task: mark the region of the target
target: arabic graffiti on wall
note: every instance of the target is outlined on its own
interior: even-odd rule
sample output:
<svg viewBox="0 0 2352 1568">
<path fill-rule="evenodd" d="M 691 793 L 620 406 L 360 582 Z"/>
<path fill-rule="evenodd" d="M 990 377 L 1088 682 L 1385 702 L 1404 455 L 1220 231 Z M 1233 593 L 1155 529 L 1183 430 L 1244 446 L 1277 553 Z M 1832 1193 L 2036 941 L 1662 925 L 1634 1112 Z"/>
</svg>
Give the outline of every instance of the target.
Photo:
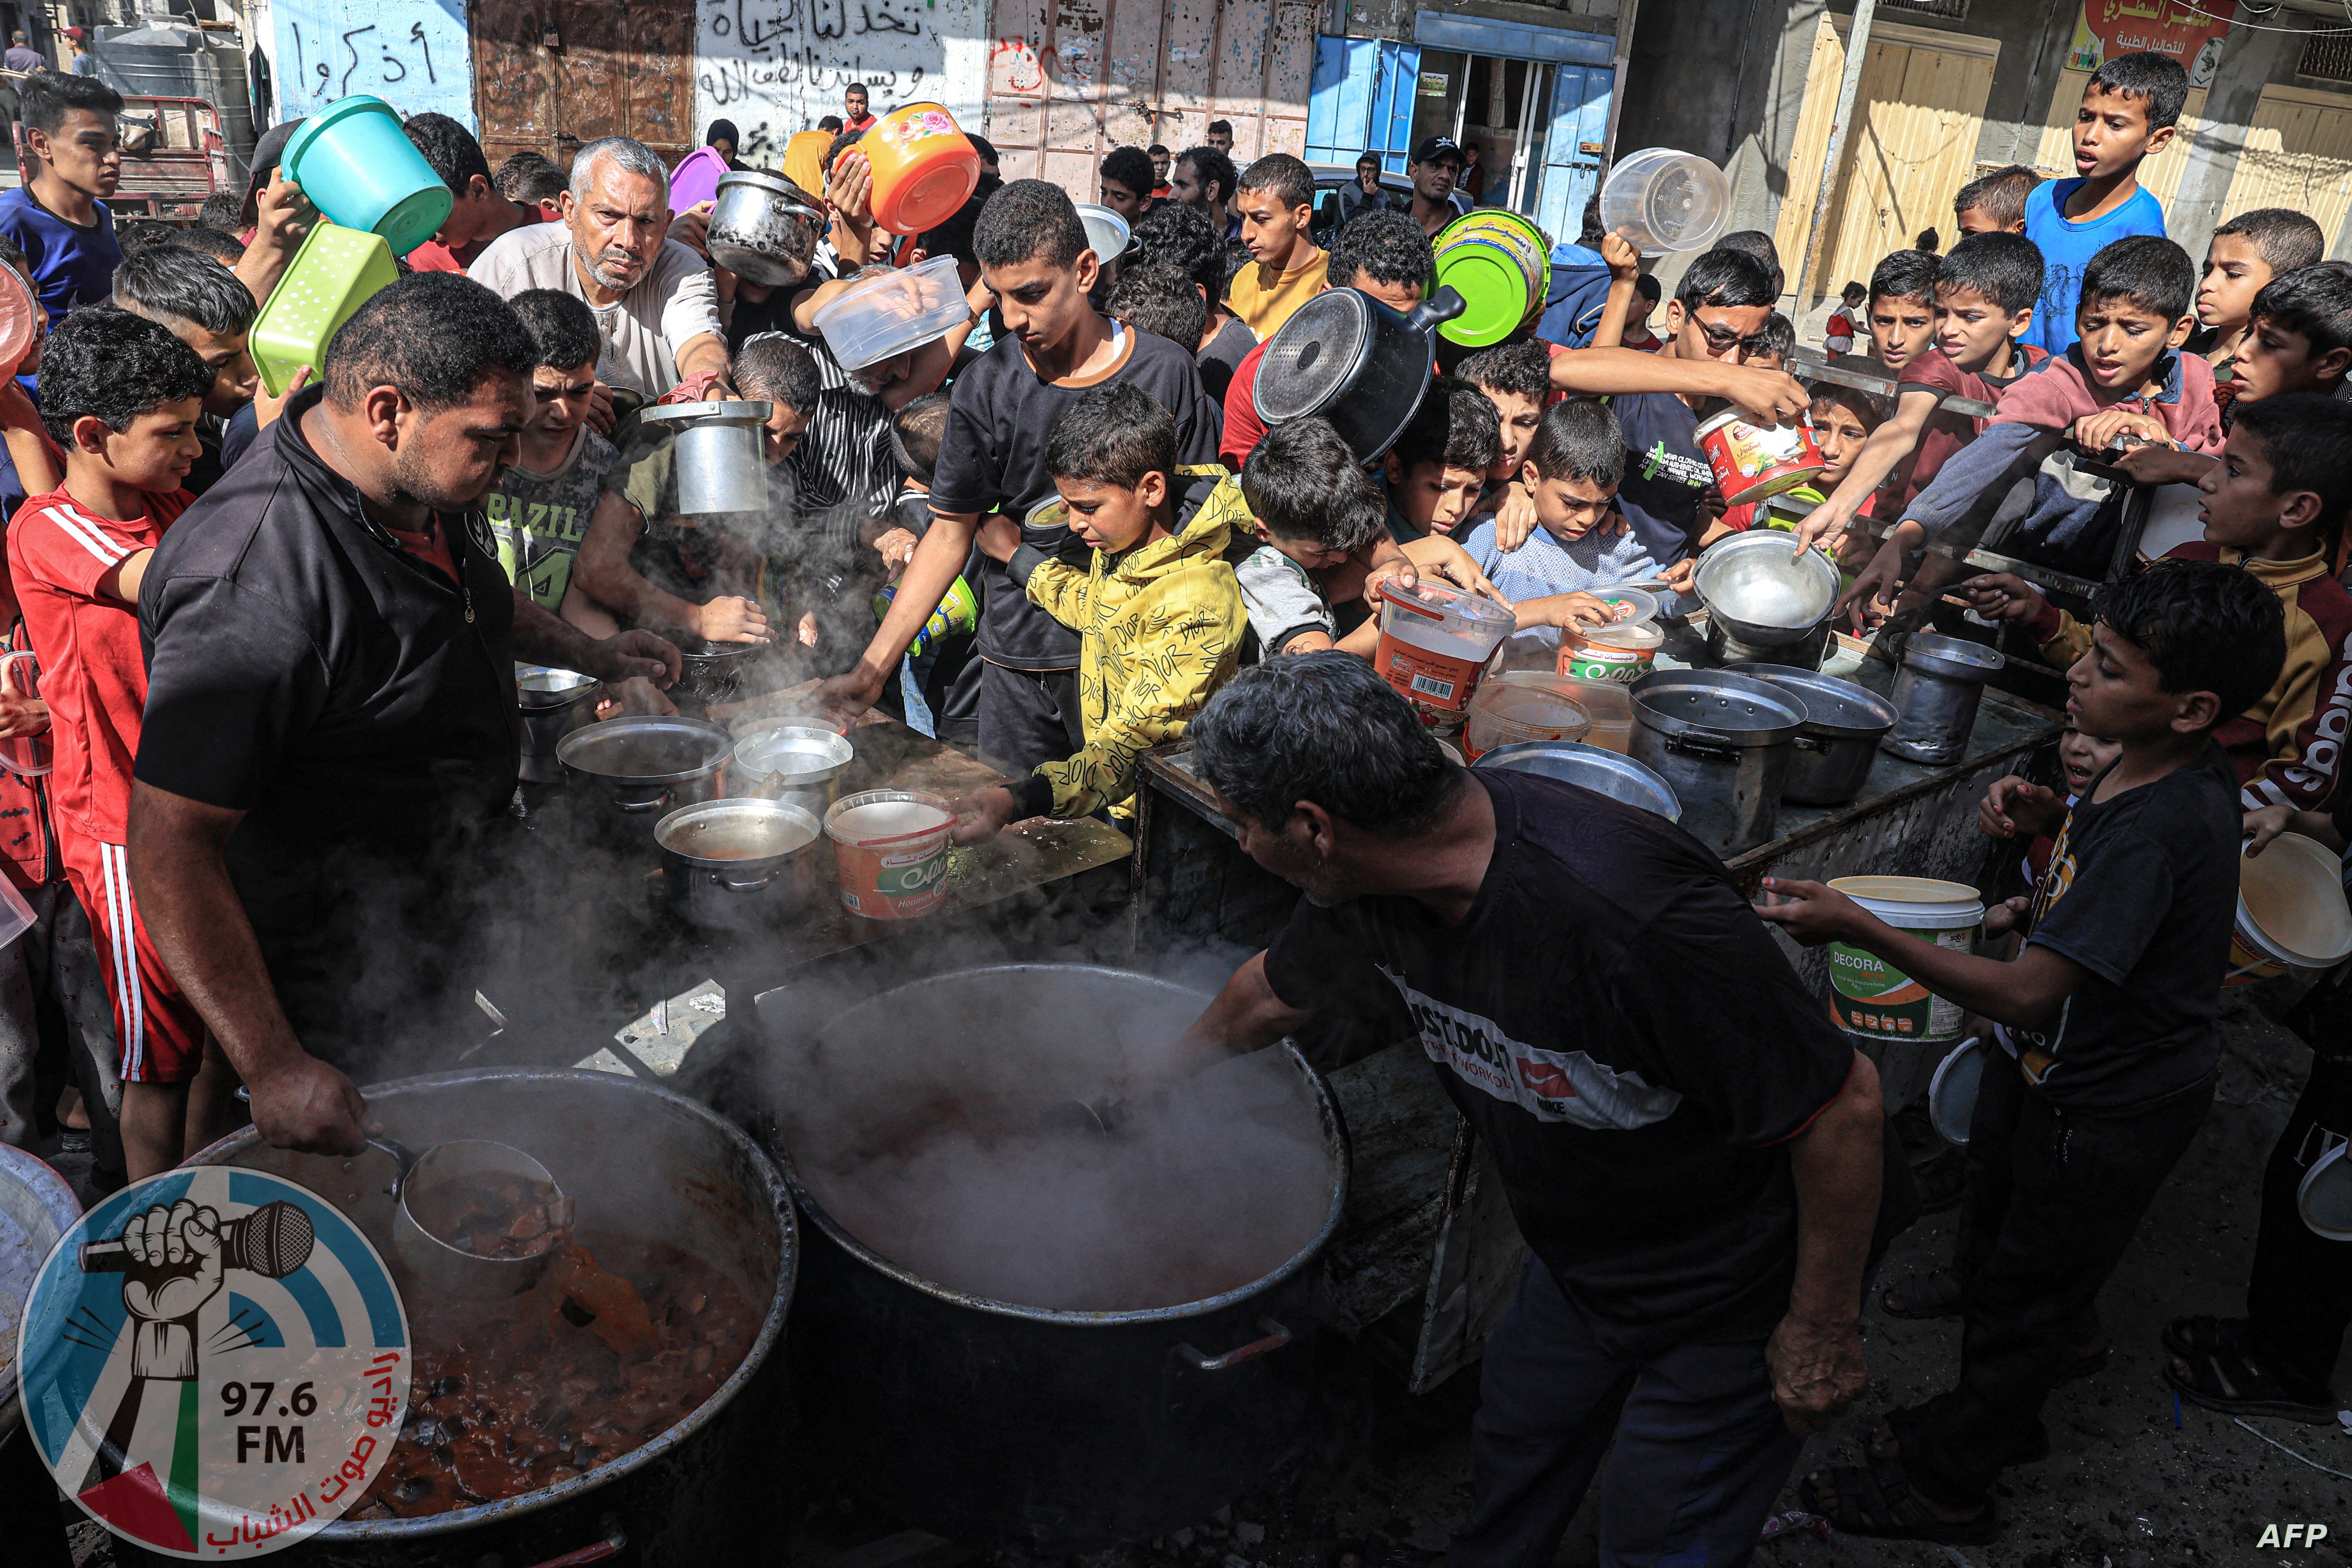
<svg viewBox="0 0 2352 1568">
<path fill-rule="evenodd" d="M 406 115 L 429 110 L 448 114 L 474 130 L 470 59 L 462 0 L 276 0 L 273 16 L 277 58 L 274 64 L 280 119 L 300 118 L 352 93 L 367 93 L 382 98 Z"/>
<path fill-rule="evenodd" d="M 2070 69 L 2096 70 L 2104 60 L 2132 52 L 2151 51 L 2173 57 L 2188 69 L 2191 87 L 2210 86 L 2234 13 L 2234 0 L 2198 0 L 2194 9 L 2178 0 L 2084 0 L 2065 64 Z"/>
<path fill-rule="evenodd" d="M 814 128 L 822 116 L 843 114 L 843 89 L 853 81 L 867 84 L 871 111 L 877 115 L 910 100 L 943 102 L 967 130 L 980 131 L 986 49 L 981 0 L 698 0 L 695 44 L 696 113 L 699 124 L 719 117 L 734 121 L 741 135 L 740 156 L 754 163 L 779 163 L 784 143 L 794 132 Z"/>
</svg>

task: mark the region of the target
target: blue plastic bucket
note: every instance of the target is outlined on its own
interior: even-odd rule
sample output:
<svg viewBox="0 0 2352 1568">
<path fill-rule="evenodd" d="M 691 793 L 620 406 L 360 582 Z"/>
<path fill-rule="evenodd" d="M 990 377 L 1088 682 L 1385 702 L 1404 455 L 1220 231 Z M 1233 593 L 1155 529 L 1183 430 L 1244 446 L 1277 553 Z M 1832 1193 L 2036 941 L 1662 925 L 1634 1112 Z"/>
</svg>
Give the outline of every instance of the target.
<svg viewBox="0 0 2352 1568">
<path fill-rule="evenodd" d="M 280 159 L 284 173 L 300 185 L 304 195 L 335 224 L 382 235 L 395 255 L 404 256 L 436 234 L 453 206 L 453 194 L 405 135 L 399 116 L 382 100 L 363 94 L 347 97 L 310 116 L 289 140 Z"/>
</svg>

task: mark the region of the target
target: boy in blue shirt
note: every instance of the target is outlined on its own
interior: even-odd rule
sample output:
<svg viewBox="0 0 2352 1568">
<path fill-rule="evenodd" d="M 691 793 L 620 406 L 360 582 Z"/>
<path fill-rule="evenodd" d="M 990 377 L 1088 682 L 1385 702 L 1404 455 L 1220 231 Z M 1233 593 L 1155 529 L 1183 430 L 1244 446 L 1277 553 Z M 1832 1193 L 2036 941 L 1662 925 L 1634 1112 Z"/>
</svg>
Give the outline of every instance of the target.
<svg viewBox="0 0 2352 1568">
<path fill-rule="evenodd" d="M 2177 60 L 2160 54 L 2140 51 L 2106 61 L 2085 85 L 2074 132 L 2074 153 L 2078 177 L 2043 183 L 2033 189 L 2026 203 L 2025 234 L 2042 252 L 2046 268 L 2040 303 L 2024 341 L 2057 357 L 2075 341 L 2075 308 L 2085 266 L 2099 250 L 2117 239 L 2138 235 L 2165 236 L 2162 206 L 2136 179 L 2141 162 L 2171 142 L 2188 89 L 2187 72 Z"/>
<path fill-rule="evenodd" d="M 41 73 L 26 79 L 21 90 L 23 134 L 35 173 L 29 184 L 0 194 L 0 233 L 16 244 L 29 262 L 38 297 L 52 328 L 72 309 L 111 300 L 113 273 L 123 258 L 104 199 L 114 195 L 120 181 L 121 157 L 117 118 L 124 104 L 120 94 L 96 78 Z"/>
<path fill-rule="evenodd" d="M 1482 521 L 1467 537 L 1464 546 L 1504 597 L 1524 610 L 1531 601 L 1564 595 L 1604 592 L 1618 584 L 1665 578 L 1673 586 L 1654 591 L 1671 612 L 1677 590 L 1687 584 L 1696 564 L 1689 557 L 1663 572 L 1649 549 L 1615 510 L 1614 500 L 1627 460 L 1622 429 L 1608 405 L 1591 399 L 1567 399 L 1546 411 L 1524 456 L 1522 477 L 1534 500 L 1538 526 L 1522 547 L 1506 553 L 1496 541 L 1495 521 Z M 1556 616 L 1538 624 L 1559 624 Z"/>
</svg>

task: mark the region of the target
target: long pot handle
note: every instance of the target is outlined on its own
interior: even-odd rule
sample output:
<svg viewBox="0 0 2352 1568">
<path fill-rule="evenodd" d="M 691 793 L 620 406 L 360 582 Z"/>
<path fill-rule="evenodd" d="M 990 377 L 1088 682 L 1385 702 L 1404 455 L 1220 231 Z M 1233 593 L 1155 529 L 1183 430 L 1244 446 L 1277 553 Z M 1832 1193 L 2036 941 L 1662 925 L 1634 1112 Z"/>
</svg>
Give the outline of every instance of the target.
<svg viewBox="0 0 2352 1568">
<path fill-rule="evenodd" d="M 1257 1325 L 1265 1336 L 1213 1359 L 1188 1343 L 1180 1343 L 1171 1352 L 1181 1362 L 1198 1371 L 1213 1373 L 1224 1370 L 1246 1361 L 1279 1349 L 1290 1343 L 1294 1336 L 1291 1331 L 1270 1317 L 1258 1319 Z"/>
<path fill-rule="evenodd" d="M 625 1532 L 619 1524 L 609 1520 L 604 1521 L 609 1533 L 604 1538 L 577 1550 L 534 1564 L 531 1568 L 577 1568 L 609 1559 L 626 1548 L 627 1542 Z"/>
</svg>

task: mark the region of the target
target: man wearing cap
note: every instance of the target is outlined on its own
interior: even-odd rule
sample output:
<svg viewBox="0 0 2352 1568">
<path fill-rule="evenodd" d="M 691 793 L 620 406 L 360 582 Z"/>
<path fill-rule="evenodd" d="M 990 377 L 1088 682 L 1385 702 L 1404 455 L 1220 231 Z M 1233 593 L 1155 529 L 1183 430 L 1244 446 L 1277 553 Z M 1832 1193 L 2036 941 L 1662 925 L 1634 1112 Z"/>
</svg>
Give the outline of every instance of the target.
<svg viewBox="0 0 2352 1568">
<path fill-rule="evenodd" d="M 598 382 L 652 400 L 698 376 L 716 376 L 720 392 L 730 393 L 728 355 L 712 268 L 684 239 L 700 240 L 699 215 L 682 215 L 674 229 L 668 207 L 668 168 L 652 150 L 627 137 L 611 137 L 590 142 L 576 154 L 562 204 L 564 224 L 520 226 L 504 233 L 473 261 L 467 273 L 507 300 L 534 289 L 557 289 L 583 300 L 597 315 L 604 344 L 596 367 Z"/>
<path fill-rule="evenodd" d="M 70 74 L 88 76 L 98 75 L 99 65 L 96 58 L 87 47 L 87 34 L 80 26 L 69 26 L 64 30 L 63 36 L 68 42 L 70 53 Z"/>
<path fill-rule="evenodd" d="M 1433 237 L 1461 214 L 1453 197 L 1464 158 L 1459 145 L 1447 136 L 1434 135 L 1425 138 L 1414 150 L 1406 173 L 1414 184 L 1410 214 L 1424 233 Z"/>
</svg>

